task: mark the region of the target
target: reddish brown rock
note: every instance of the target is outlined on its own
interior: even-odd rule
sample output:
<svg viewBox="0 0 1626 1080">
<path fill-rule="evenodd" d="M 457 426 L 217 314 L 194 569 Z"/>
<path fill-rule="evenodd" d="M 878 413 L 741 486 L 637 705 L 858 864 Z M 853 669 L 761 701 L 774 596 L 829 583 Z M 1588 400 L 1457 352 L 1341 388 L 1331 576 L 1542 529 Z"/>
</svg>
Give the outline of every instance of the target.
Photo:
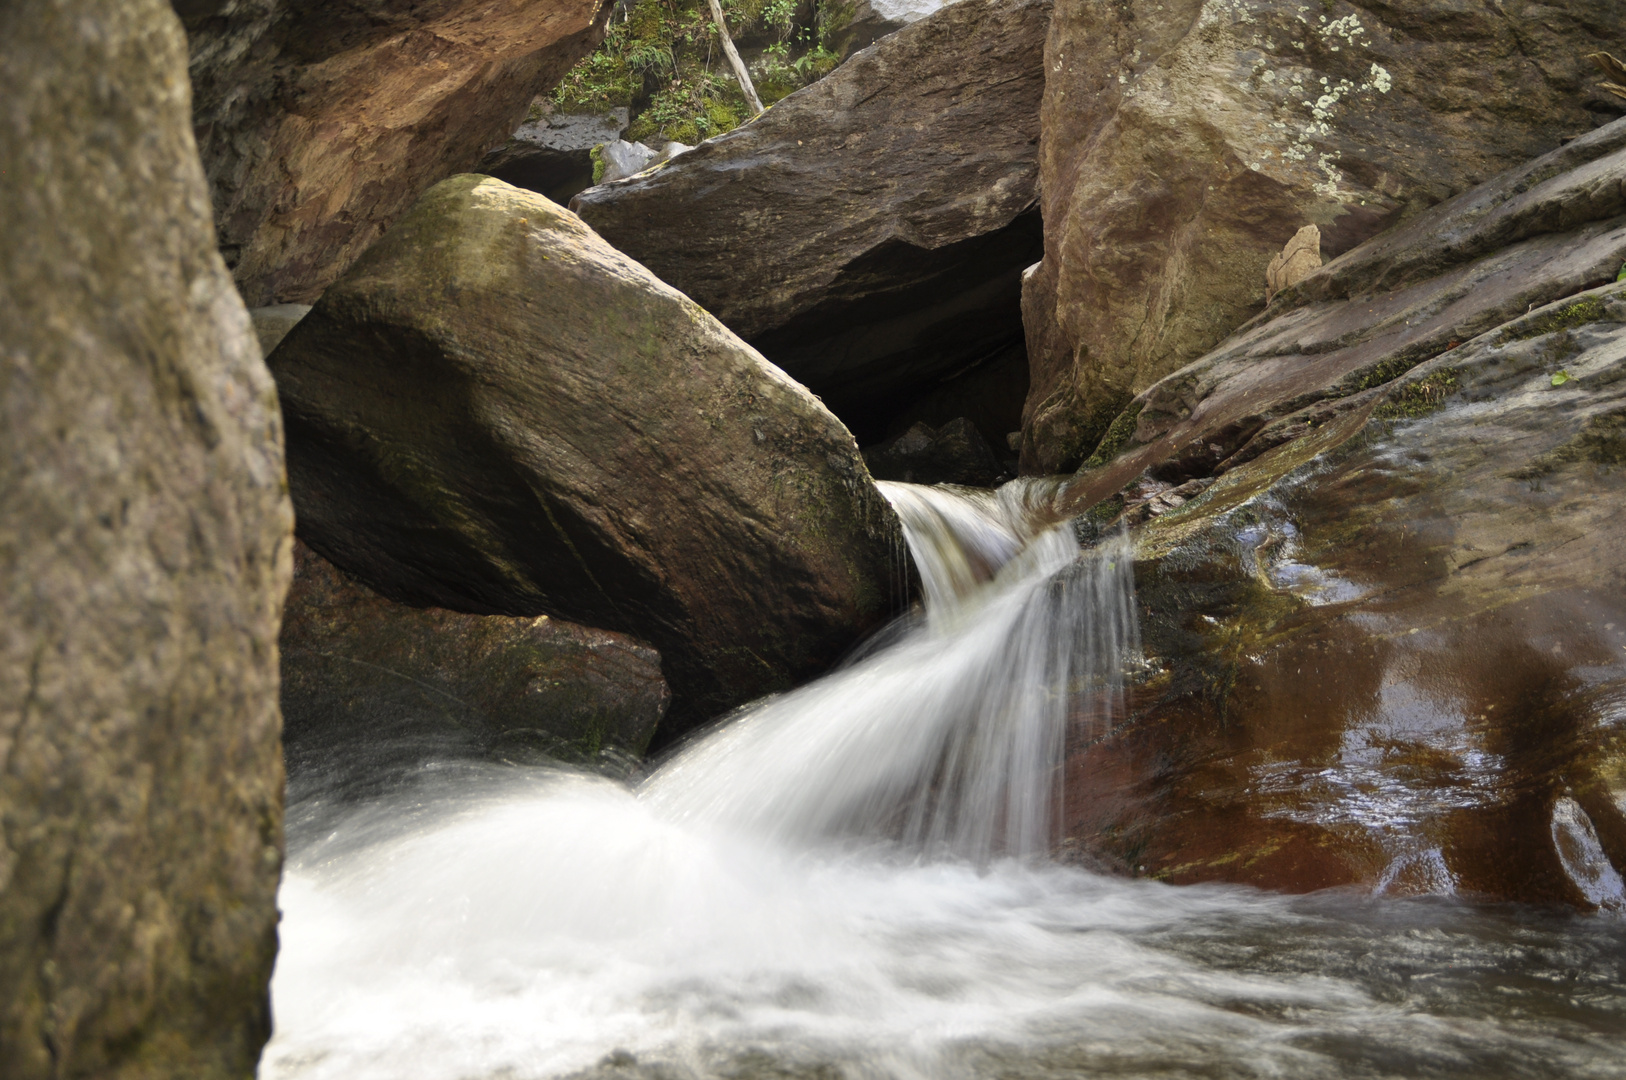
<svg viewBox="0 0 1626 1080">
<path fill-rule="evenodd" d="M 1347 3 L 1308 4 L 1278 0 L 1069 0 L 1059 4 L 1049 32 L 1041 155 L 1045 259 L 1024 286 L 1024 313 L 1033 379 L 1024 418 L 1023 470 L 1030 472 L 1068 471 L 1087 458 L 1127 399 L 1204 354 L 1261 309 L 1267 264 L 1298 227 L 1319 225 L 1323 252 L 1335 257 L 1394 223 L 1619 115 L 1621 104 L 1599 90 L 1583 53 L 1626 32 L 1626 9 L 1609 0 L 1565 4 Z"/>
<path fill-rule="evenodd" d="M 382 760 L 450 750 L 474 757 L 529 760 L 538 756 L 592 764 L 606 754 L 636 757 L 644 751 L 670 700 L 657 651 L 631 638 L 546 617 L 483 616 L 398 604 L 353 581 L 302 544 L 296 550 L 294 579 L 285 608 L 281 636 L 282 703 L 290 771 L 300 783 L 315 783 L 312 773 L 354 772 L 356 781 L 377 782 L 368 772 Z"/>
<path fill-rule="evenodd" d="M 1450 893 L 1599 907 L 1626 906 L 1626 446 L 1626 284 L 1610 284 L 1626 262 L 1626 122 L 1619 122 L 1461 196 L 1348 253 L 1282 294 L 1266 318 L 1138 398 L 1122 457 L 1079 475 L 1071 493 L 1100 520 L 1115 515 L 1125 479 L 1153 475 L 1127 491 L 1138 518 L 1137 581 L 1149 670 L 1133 694 L 1127 724 L 1072 756 L 1068 792 L 1069 846 L 1173 882 L 1225 880 L 1298 891 L 1343 884 L 1396 893 Z"/>
<path fill-rule="evenodd" d="M 518 126 L 535 95 L 555 84 L 570 66 L 599 42 L 611 5 L 600 0 L 523 0 L 495 5 L 481 0 L 383 0 L 248 0 L 174 0 L 190 35 L 197 139 L 209 181 L 222 251 L 248 304 L 312 303 L 429 186 L 474 164 Z"/>
</svg>

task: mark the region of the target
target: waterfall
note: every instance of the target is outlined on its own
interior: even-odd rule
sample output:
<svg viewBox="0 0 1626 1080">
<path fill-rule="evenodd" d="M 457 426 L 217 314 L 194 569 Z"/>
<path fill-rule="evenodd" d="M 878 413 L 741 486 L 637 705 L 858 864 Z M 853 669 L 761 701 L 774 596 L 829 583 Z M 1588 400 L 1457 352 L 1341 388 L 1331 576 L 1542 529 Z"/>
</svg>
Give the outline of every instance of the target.
<svg viewBox="0 0 1626 1080">
<path fill-rule="evenodd" d="M 1300 902 L 1232 887 L 1184 887 L 1102 876 L 1040 858 L 1052 838 L 1063 745 L 1100 734 L 1118 706 L 1123 665 L 1137 654 L 1127 546 L 1115 540 L 1083 553 L 1049 506 L 1055 486 L 1021 481 L 994 493 L 883 484 L 904 523 L 926 603 L 817 683 L 747 708 L 697 739 L 638 786 L 585 773 L 447 759 L 429 762 L 389 794 L 330 801 L 306 784 L 291 811 L 271 1040 L 259 1080 L 715 1080 L 791 1076 L 875 1080 L 1000 1080 L 1008 1077 L 1493 1075 L 1618 1076 L 1620 994 L 1599 987 L 1626 983 L 1626 931 L 1506 923 L 1438 905 L 1364 907 L 1347 894 Z M 1394 978 L 1421 965 L 1444 978 Z M 1505 995 L 1510 971 L 1524 973 L 1517 997 Z"/>
<path fill-rule="evenodd" d="M 1039 857 L 1050 847 L 1068 720 L 1101 722 L 1116 711 L 1125 663 L 1137 649 L 1130 552 L 1121 538 L 1084 555 L 1067 525 L 1036 529 L 1042 482 L 1017 482 L 999 492 L 886 483 L 879 486 L 898 512 L 926 595 L 925 616 L 889 636 L 887 645 L 804 689 L 751 706 L 658 770 L 639 795 L 665 819 L 749 830 L 782 844 L 802 845 L 833 839 L 892 839 L 921 854 L 985 862 L 994 856 Z"/>
</svg>

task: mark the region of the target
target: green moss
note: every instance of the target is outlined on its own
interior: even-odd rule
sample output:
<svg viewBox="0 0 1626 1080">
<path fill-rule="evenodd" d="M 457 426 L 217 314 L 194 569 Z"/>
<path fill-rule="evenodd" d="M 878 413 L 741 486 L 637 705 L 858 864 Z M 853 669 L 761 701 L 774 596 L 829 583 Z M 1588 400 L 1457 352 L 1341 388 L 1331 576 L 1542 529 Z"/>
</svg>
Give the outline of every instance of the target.
<svg viewBox="0 0 1626 1080">
<path fill-rule="evenodd" d="M 592 183 L 596 185 L 601 183 L 606 169 L 606 164 L 602 156 L 603 144 L 597 144 L 590 152 L 590 157 L 592 164 Z"/>
<path fill-rule="evenodd" d="M 1588 296 L 1525 321 L 1504 334 L 1500 343 L 1520 341 L 1575 328 L 1600 320 L 1605 314 L 1603 300 L 1595 296 Z"/>
<path fill-rule="evenodd" d="M 1433 373 L 1425 378 L 1405 385 L 1393 393 L 1373 411 L 1373 418 L 1380 420 L 1418 419 L 1442 408 L 1446 398 L 1460 386 L 1457 369 L 1446 368 Z"/>
<path fill-rule="evenodd" d="M 1346 384 L 1339 387 L 1333 397 L 1347 397 L 1392 382 L 1425 361 L 1428 357 L 1401 356 L 1386 360 L 1363 372 Z"/>
<path fill-rule="evenodd" d="M 1123 451 L 1133 436 L 1138 418 L 1143 408 L 1143 403 L 1135 401 L 1122 411 L 1112 422 L 1091 456 L 1082 466 L 1083 470 L 1105 466 Z"/>
<path fill-rule="evenodd" d="M 631 111 L 627 139 L 657 143 L 674 140 L 692 144 L 734 129 L 751 114 L 743 94 L 723 58 L 706 0 L 639 0 L 623 19 L 611 21 L 603 44 L 566 74 L 552 96 L 560 111 L 583 112 L 624 105 Z M 754 65 L 753 82 L 767 105 L 824 76 L 841 61 L 845 47 L 835 40 L 852 18 L 853 0 L 722 0 L 730 35 L 746 49 L 769 38 L 767 53 Z"/>
</svg>

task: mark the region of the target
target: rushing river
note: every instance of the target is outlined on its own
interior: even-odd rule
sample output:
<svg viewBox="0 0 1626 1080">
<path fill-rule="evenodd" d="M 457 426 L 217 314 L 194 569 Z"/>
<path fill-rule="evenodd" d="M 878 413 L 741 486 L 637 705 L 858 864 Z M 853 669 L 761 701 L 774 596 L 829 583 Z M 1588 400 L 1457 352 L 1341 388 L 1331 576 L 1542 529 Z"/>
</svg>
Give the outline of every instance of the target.
<svg viewBox="0 0 1626 1080">
<path fill-rule="evenodd" d="M 1045 488 L 1021 483 L 995 494 L 882 485 L 904 520 L 927 608 L 822 681 L 743 711 L 636 783 L 568 770 L 468 760 L 451 740 L 389 752 L 351 747 L 357 766 L 291 774 L 282 949 L 273 988 L 276 1032 L 260 1070 L 263 1080 L 473 1080 L 556 1077 L 896 1078 L 1203 1077 L 1626 1077 L 1626 919 L 1344 894 L 1291 898 L 1234 888 L 1184 887 L 1106 877 L 1046 861 L 1063 744 L 1071 727 L 1110 724 L 1122 678 L 1138 655 L 1127 549 L 1113 541 L 1081 554 L 1071 531 L 1032 528 Z"/>
</svg>

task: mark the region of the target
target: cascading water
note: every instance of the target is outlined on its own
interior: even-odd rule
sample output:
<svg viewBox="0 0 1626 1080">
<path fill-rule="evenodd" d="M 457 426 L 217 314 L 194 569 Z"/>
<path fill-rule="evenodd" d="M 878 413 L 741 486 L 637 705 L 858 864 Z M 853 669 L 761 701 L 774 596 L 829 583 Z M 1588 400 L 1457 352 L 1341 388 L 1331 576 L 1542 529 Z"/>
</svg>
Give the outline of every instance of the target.
<svg viewBox="0 0 1626 1080">
<path fill-rule="evenodd" d="M 755 705 L 663 767 L 642 787 L 640 797 L 666 821 L 728 827 L 803 848 L 831 838 L 897 838 L 910 850 L 983 862 L 994 856 L 1037 857 L 1051 846 L 1051 807 L 1071 705 L 1116 700 L 1126 659 L 1135 639 L 1130 563 L 1121 541 L 1084 559 L 1066 527 L 1028 536 L 1025 506 L 984 493 L 882 483 L 881 488 L 899 511 L 927 598 L 926 617 L 884 649 L 798 692 Z"/>
<path fill-rule="evenodd" d="M 1295 901 L 1235 889 L 1171 887 L 1098 876 L 1046 862 L 1067 734 L 1100 735 L 1117 708 L 1123 671 L 1137 653 L 1128 548 L 1114 540 L 1083 554 L 1067 528 L 1040 528 L 1049 487 L 1024 480 L 994 493 L 882 484 L 903 521 L 927 608 L 822 681 L 742 710 L 633 787 L 594 775 L 431 758 L 392 792 L 363 799 L 293 783 L 281 948 L 274 988 L 276 1034 L 262 1063 L 262 1080 L 601 1077 L 1030 1077 L 1127 1076 L 1608 1075 L 1622 1048 L 1620 996 L 1545 1000 L 1536 1024 L 1508 1012 L 1486 977 L 1514 957 L 1529 976 L 1591 964 L 1605 985 L 1620 986 L 1626 965 L 1620 934 L 1568 922 L 1549 931 L 1447 909 L 1330 899 Z M 1454 976 L 1401 991 L 1371 981 L 1376 970 L 1443 964 Z M 1373 1040 L 1396 1047 L 1374 1068 Z"/>
</svg>

